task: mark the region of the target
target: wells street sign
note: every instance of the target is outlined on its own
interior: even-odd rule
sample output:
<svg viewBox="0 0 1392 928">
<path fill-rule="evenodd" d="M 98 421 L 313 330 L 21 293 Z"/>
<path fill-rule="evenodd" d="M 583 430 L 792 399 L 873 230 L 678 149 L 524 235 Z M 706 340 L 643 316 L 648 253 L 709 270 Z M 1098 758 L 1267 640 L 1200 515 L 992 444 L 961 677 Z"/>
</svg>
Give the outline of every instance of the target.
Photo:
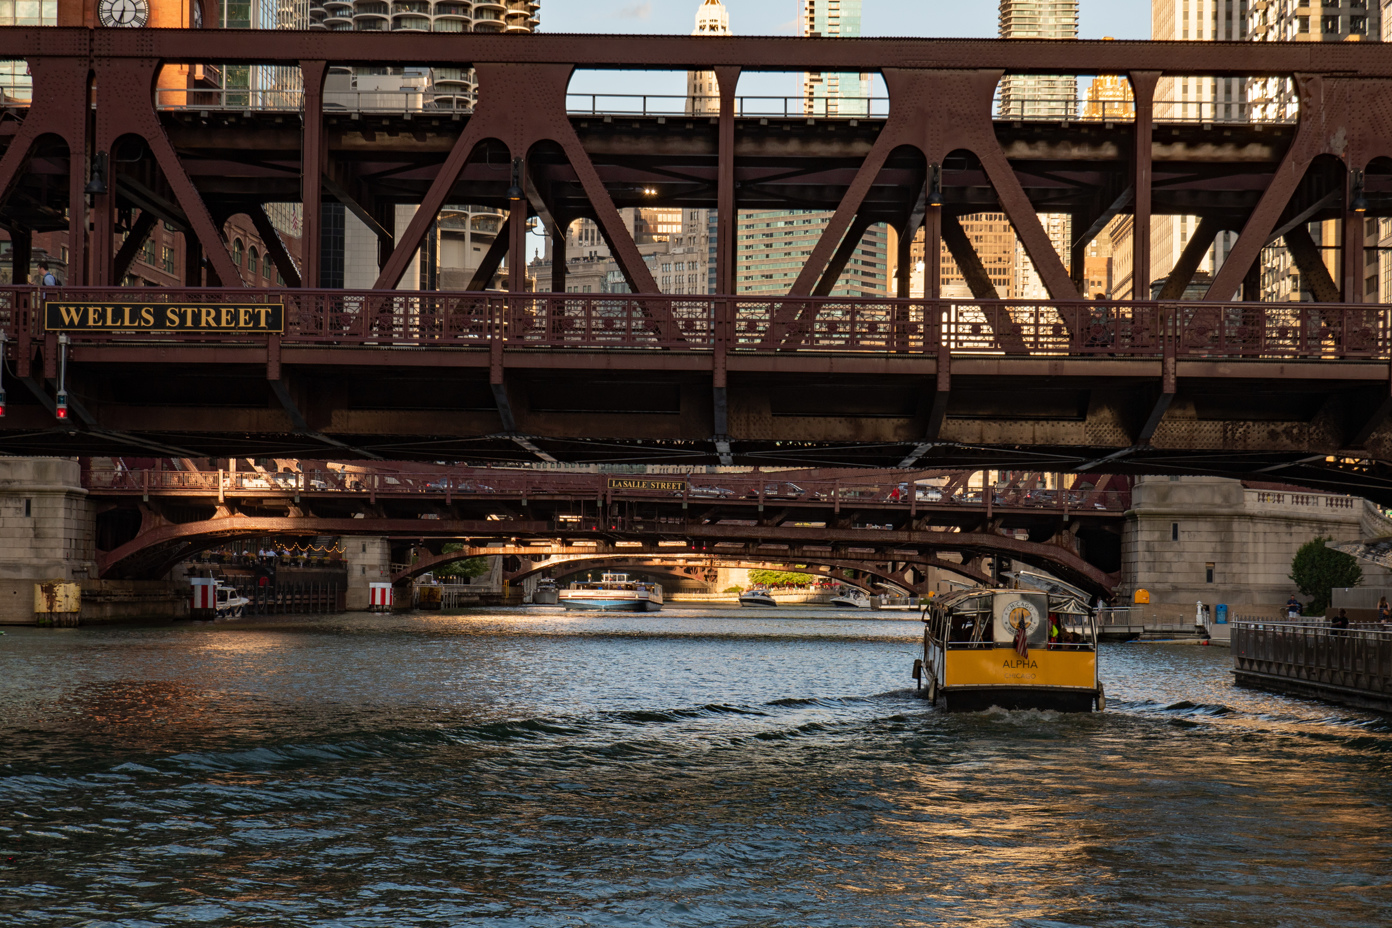
<svg viewBox="0 0 1392 928">
<path fill-rule="evenodd" d="M 621 478 L 609 477 L 607 487 L 611 490 L 628 490 L 651 491 L 683 492 L 688 484 L 683 480 L 666 480 L 646 478 Z"/>
<path fill-rule="evenodd" d="M 217 304 L 117 302 L 107 303 L 46 301 L 44 305 L 45 330 L 52 332 L 164 332 L 211 333 L 282 333 L 284 329 L 284 304 L 254 303 L 221 303 Z"/>
</svg>

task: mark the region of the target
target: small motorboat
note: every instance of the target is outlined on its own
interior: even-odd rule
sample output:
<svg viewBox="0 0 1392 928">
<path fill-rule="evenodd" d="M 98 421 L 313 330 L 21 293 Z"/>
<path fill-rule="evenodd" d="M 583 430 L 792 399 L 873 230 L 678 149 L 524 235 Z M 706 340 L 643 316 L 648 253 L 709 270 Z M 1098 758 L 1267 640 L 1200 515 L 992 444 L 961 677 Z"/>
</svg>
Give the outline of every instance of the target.
<svg viewBox="0 0 1392 928">
<path fill-rule="evenodd" d="M 843 587 L 830 599 L 830 605 L 835 608 L 869 609 L 871 605 L 870 597 L 858 588 Z"/>
<path fill-rule="evenodd" d="M 750 589 L 741 593 L 739 597 L 740 605 L 744 607 L 776 607 L 778 603 L 767 589 Z"/>
<path fill-rule="evenodd" d="M 243 616 L 247 605 L 252 601 L 243 595 L 233 587 L 217 582 L 215 589 L 216 602 L 215 613 L 217 618 L 234 618 Z"/>
</svg>

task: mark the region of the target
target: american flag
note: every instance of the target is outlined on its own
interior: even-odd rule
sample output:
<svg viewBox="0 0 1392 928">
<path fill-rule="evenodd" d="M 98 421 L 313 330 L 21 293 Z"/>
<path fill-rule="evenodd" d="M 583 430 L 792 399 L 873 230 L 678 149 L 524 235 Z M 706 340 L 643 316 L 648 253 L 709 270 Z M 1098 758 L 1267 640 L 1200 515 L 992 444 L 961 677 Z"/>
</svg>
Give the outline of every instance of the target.
<svg viewBox="0 0 1392 928">
<path fill-rule="evenodd" d="M 1014 648 L 1021 658 L 1028 658 L 1028 642 L 1027 623 L 1025 619 L 1021 618 L 1017 625 L 1017 629 L 1014 640 Z"/>
</svg>

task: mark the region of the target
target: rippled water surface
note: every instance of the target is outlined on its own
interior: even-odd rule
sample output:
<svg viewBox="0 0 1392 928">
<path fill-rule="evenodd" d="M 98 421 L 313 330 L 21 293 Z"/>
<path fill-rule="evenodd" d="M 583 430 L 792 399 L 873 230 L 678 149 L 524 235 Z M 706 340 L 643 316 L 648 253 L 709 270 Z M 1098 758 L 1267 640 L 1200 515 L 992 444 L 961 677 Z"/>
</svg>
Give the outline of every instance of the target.
<svg viewBox="0 0 1392 928">
<path fill-rule="evenodd" d="M 774 615 L 670 608 L 659 615 L 623 617 L 498 610 L 451 617 L 347 617 L 121 629 L 9 629 L 0 641 L 0 926 L 617 926 L 1384 926 L 1392 924 L 1392 729 L 1384 718 L 1232 688 L 1226 648 L 1118 644 L 1101 655 L 1111 711 L 1093 716 L 995 712 L 947 716 L 914 698 L 909 674 L 921 626 L 919 622 L 781 609 Z"/>
</svg>

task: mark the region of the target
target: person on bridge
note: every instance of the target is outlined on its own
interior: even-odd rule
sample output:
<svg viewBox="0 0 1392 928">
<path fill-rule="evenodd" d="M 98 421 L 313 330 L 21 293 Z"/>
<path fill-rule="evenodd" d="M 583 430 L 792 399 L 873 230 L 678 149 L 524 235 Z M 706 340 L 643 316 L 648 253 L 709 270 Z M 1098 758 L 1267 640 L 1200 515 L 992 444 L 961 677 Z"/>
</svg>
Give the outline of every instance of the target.
<svg viewBox="0 0 1392 928">
<path fill-rule="evenodd" d="M 1299 617 L 1302 607 L 1294 592 L 1290 596 L 1286 604 L 1287 612 L 1287 618 L 1293 619 Z"/>
<path fill-rule="evenodd" d="M 48 262 L 45 260 L 39 262 L 38 266 L 41 273 L 40 280 L 40 285 L 44 287 L 53 287 L 58 286 L 58 281 L 55 275 L 50 271 Z"/>
<path fill-rule="evenodd" d="M 1392 606 L 1390 606 L 1386 596 L 1381 596 L 1377 605 L 1379 621 L 1385 625 L 1392 621 Z"/>
<path fill-rule="evenodd" d="M 1330 622 L 1334 635 L 1341 635 L 1345 634 L 1350 624 L 1346 610 L 1341 608 L 1338 613 Z"/>
</svg>

